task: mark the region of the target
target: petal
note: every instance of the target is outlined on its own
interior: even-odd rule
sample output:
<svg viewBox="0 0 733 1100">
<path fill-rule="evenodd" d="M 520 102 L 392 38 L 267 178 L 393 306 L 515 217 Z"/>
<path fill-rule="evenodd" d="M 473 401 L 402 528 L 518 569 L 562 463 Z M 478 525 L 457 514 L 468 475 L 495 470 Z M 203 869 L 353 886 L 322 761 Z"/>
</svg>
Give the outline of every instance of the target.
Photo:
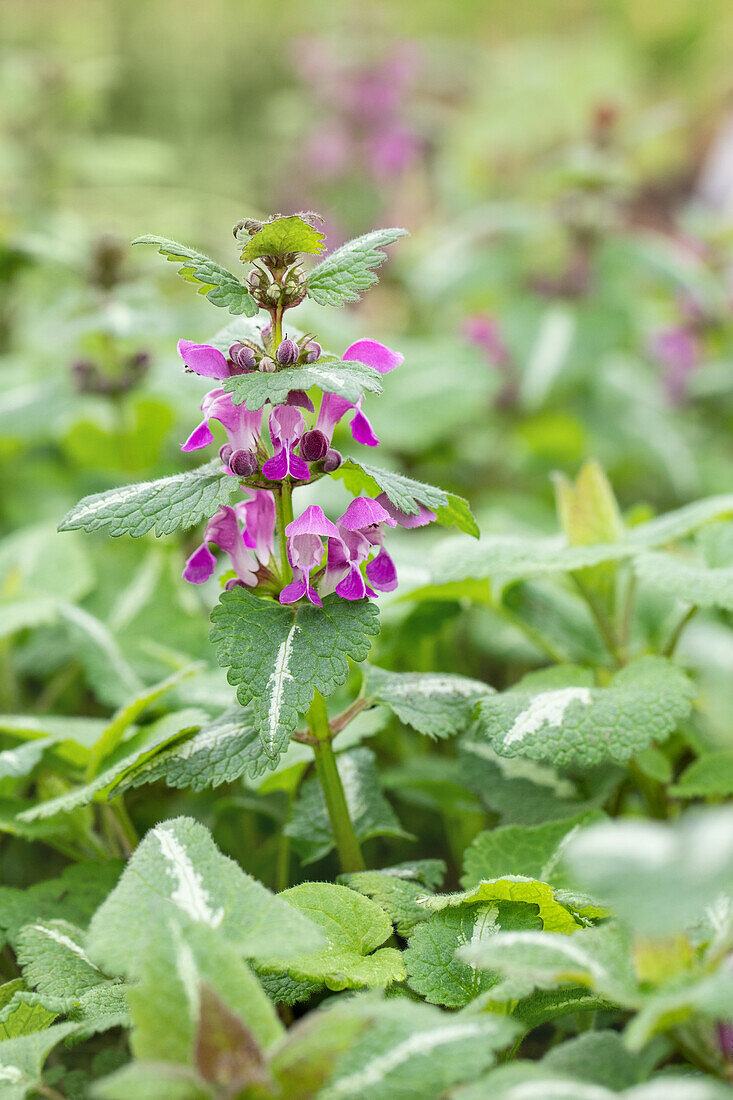
<svg viewBox="0 0 733 1100">
<path fill-rule="evenodd" d="M 216 559 L 206 543 L 204 543 L 194 551 L 187 560 L 183 572 L 183 579 L 194 584 L 202 584 L 212 576 L 216 565 Z"/>
<path fill-rule="evenodd" d="M 342 357 L 343 360 L 350 361 L 355 360 L 373 368 L 381 374 L 389 373 L 404 361 L 403 355 L 390 349 L 379 342 L 369 339 L 362 339 L 349 346 Z"/>
<path fill-rule="evenodd" d="M 336 594 L 343 598 L 351 601 L 361 599 L 368 595 L 375 596 L 375 592 L 367 586 L 360 571 L 356 566 L 352 566 L 347 575 L 336 587 Z"/>
<path fill-rule="evenodd" d="M 355 407 L 352 403 L 338 395 L 330 393 L 324 393 L 315 427 L 325 433 L 330 442 L 336 425 L 347 411 Z"/>
<path fill-rule="evenodd" d="M 214 442 L 214 437 L 208 426 L 208 421 L 204 420 L 193 431 L 185 442 L 181 446 L 181 451 L 188 452 L 202 448 Z"/>
<path fill-rule="evenodd" d="M 396 522 L 378 501 L 368 497 L 360 496 L 353 500 L 338 521 L 341 526 L 350 531 L 359 531 L 365 528 L 384 523 L 392 527 L 396 526 Z"/>
<path fill-rule="evenodd" d="M 375 589 L 387 592 L 392 591 L 396 588 L 398 583 L 396 569 L 392 559 L 386 550 L 382 549 L 378 555 L 366 565 L 366 576 Z"/>
<path fill-rule="evenodd" d="M 390 515 L 401 527 L 409 529 L 423 526 L 436 521 L 437 517 L 434 512 L 422 505 L 418 505 L 418 514 L 410 514 L 402 511 L 394 506 L 385 493 L 381 493 L 378 497 L 375 498 Z"/>
<path fill-rule="evenodd" d="M 280 593 L 279 598 L 279 602 L 286 604 L 293 603 L 302 598 L 306 593 L 307 586 L 303 580 L 296 580 L 284 588 Z"/>
<path fill-rule="evenodd" d="M 309 467 L 303 459 L 289 451 L 289 472 L 291 477 L 296 480 L 307 480 L 310 475 Z"/>
<path fill-rule="evenodd" d="M 338 538 L 338 529 L 325 515 L 322 509 L 316 505 L 309 505 L 299 517 L 288 524 L 285 530 L 286 535 L 291 536 L 306 534 Z"/>
<path fill-rule="evenodd" d="M 379 440 L 373 430 L 369 420 L 359 408 L 356 413 L 351 422 L 351 429 L 352 435 L 355 441 L 363 445 L 374 447 L 379 445 Z"/>
<path fill-rule="evenodd" d="M 288 454 L 285 448 L 281 448 L 276 454 L 265 462 L 262 468 L 262 472 L 267 479 L 275 481 L 281 480 L 287 476 L 289 471 Z"/>
<path fill-rule="evenodd" d="M 179 339 L 178 352 L 187 368 L 202 376 L 221 380 L 229 378 L 229 371 L 226 359 L 221 351 L 208 345 L 203 345 Z"/>
</svg>

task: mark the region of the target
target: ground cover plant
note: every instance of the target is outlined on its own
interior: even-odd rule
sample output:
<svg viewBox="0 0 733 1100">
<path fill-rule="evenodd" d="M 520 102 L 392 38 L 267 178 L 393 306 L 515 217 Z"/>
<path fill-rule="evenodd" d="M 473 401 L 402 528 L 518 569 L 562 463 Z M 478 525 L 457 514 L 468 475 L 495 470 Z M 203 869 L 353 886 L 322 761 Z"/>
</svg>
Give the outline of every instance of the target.
<svg viewBox="0 0 733 1100">
<path fill-rule="evenodd" d="M 556 530 L 481 534 L 465 498 L 374 462 L 379 444 L 370 409 L 407 363 L 374 332 L 331 350 L 315 326 L 296 327 L 297 306 L 338 307 L 367 293 L 404 229 L 375 230 L 327 254 L 319 216 L 301 213 L 236 224 L 239 273 L 165 237 L 145 236 L 224 318 L 205 341 L 179 339 L 177 387 L 210 387 L 182 429 L 181 453 L 203 464 L 87 494 L 59 521 L 60 534 L 35 527 L 5 541 L 2 622 L 9 660 L 3 690 L 0 821 L 8 840 L 7 865 L 32 868 L 0 888 L 3 983 L 0 987 L 0 1083 L 7 1097 L 427 1097 L 716 1100 L 730 1094 L 733 1017 L 732 811 L 733 768 L 718 712 L 726 678 L 679 656 L 691 635 L 719 637 L 733 604 L 733 494 L 710 495 L 656 515 L 641 506 L 622 510 L 598 461 L 555 479 Z M 470 655 L 487 633 L 501 676 Z M 76 717 L 60 704 L 80 693 L 91 696 Z M 39 706 L 32 701 L 41 669 L 49 680 Z M 452 654 L 435 672 L 441 633 Z M 82 606 L 96 573 L 102 595 Z"/>
</svg>

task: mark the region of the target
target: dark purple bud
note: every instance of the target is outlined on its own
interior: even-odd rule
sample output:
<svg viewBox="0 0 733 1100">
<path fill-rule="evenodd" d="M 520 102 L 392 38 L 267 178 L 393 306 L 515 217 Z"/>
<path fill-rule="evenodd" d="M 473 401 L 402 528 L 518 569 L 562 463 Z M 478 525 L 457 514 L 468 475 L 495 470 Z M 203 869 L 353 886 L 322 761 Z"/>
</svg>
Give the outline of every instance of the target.
<svg viewBox="0 0 733 1100">
<path fill-rule="evenodd" d="M 240 579 L 236 578 L 232 578 L 226 582 L 224 587 L 226 591 L 230 591 L 237 587 L 246 587 L 245 583 Z"/>
<path fill-rule="evenodd" d="M 230 460 L 234 451 L 233 446 L 226 444 L 219 449 L 219 457 L 224 465 L 229 465 Z"/>
<path fill-rule="evenodd" d="M 229 358 L 231 362 L 230 371 L 232 375 L 250 372 L 256 369 L 257 364 L 254 353 L 251 348 L 237 341 L 229 347 Z"/>
<path fill-rule="evenodd" d="M 286 404 L 302 408 L 309 412 L 314 413 L 314 408 L 313 403 L 304 390 L 291 390 L 287 395 Z"/>
<path fill-rule="evenodd" d="M 320 461 L 325 458 L 329 450 L 328 440 L 325 434 L 318 429 L 314 429 L 305 432 L 302 437 L 300 443 L 300 456 L 308 462 Z M 334 450 L 333 454 L 338 454 Z"/>
<path fill-rule="evenodd" d="M 299 349 L 297 345 L 293 340 L 286 338 L 280 344 L 276 352 L 277 361 L 282 365 L 293 365 L 298 361 L 299 355 Z"/>
<path fill-rule="evenodd" d="M 276 363 L 270 356 L 265 356 L 260 360 L 259 367 L 259 371 L 267 373 L 272 373 L 276 371 Z"/>
<path fill-rule="evenodd" d="M 257 459 L 254 453 L 251 451 L 240 449 L 234 451 L 231 455 L 229 461 L 229 467 L 233 474 L 239 477 L 246 478 L 254 474 L 258 467 Z"/>
<path fill-rule="evenodd" d="M 314 363 L 319 359 L 322 353 L 322 347 L 318 342 L 313 340 L 306 346 L 306 363 Z"/>
<path fill-rule="evenodd" d="M 334 472 L 339 468 L 343 461 L 342 455 L 336 449 L 329 449 L 324 458 L 322 468 L 324 473 L 328 474 Z"/>
</svg>

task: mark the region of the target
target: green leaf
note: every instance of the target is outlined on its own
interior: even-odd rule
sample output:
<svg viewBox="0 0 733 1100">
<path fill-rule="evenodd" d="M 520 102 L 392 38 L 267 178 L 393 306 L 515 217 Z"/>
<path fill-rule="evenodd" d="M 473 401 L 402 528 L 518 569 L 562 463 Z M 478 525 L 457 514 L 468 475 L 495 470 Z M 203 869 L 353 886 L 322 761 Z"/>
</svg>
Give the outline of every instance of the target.
<svg viewBox="0 0 733 1100">
<path fill-rule="evenodd" d="M 397 473 L 379 468 L 353 459 L 347 459 L 334 474 L 343 480 L 348 490 L 355 495 L 363 494 L 377 496 L 383 491 L 395 507 L 410 515 L 418 515 L 420 504 L 436 513 L 436 521 L 443 526 L 454 526 L 478 538 L 479 530 L 466 500 L 456 495 Z"/>
<path fill-rule="evenodd" d="M 253 298 L 235 275 L 203 254 L 186 246 L 165 238 L 154 235 L 144 235 L 134 240 L 132 244 L 151 244 L 156 246 L 160 254 L 173 263 L 182 261 L 178 273 L 188 282 L 201 284 L 198 293 L 205 295 L 213 305 L 228 309 L 233 315 L 244 313 L 251 317 L 258 312 L 258 307 Z"/>
<path fill-rule="evenodd" d="M 486 697 L 478 706 L 477 734 L 487 739 L 495 750 L 505 756 L 523 755 L 536 760 L 550 760 L 560 766 L 575 762 L 587 767 L 608 759 L 624 761 L 646 748 L 654 741 L 664 741 L 689 712 L 696 689 L 682 670 L 660 657 L 645 657 L 631 663 L 615 675 L 608 687 L 593 687 L 577 673 L 568 673 L 568 686 L 542 691 L 527 690 L 520 684 L 506 692 Z"/>
<path fill-rule="evenodd" d="M 405 959 L 410 987 L 431 1003 L 453 1008 L 465 1006 L 478 996 L 488 991 L 497 981 L 496 976 L 466 963 L 455 956 L 458 948 L 468 944 L 475 944 L 503 929 L 521 930 L 542 929 L 542 923 L 535 906 L 509 902 L 499 902 L 491 904 L 467 904 L 433 913 L 427 921 L 418 925 L 411 936 Z"/>
<path fill-rule="evenodd" d="M 429 557 L 429 567 L 433 585 L 452 583 L 472 578 L 478 580 L 490 578 L 496 591 L 514 582 L 552 574 L 573 572 L 604 563 L 632 558 L 648 550 L 685 537 L 706 524 L 733 514 L 733 494 L 707 498 L 629 529 L 622 541 L 584 546 L 569 546 L 563 537 L 498 535 L 482 537 L 478 543 L 457 537 L 441 543 Z"/>
<path fill-rule="evenodd" d="M 41 760 L 45 752 L 54 742 L 52 738 L 42 738 L 37 740 L 30 741 L 15 748 L 0 751 L 0 780 L 7 778 L 19 778 L 27 776 L 32 772 Z"/>
<path fill-rule="evenodd" d="M 564 856 L 576 882 L 635 928 L 654 935 L 662 935 L 684 929 L 698 919 L 719 896 L 729 893 L 733 870 L 733 850 L 729 842 L 733 831 L 733 808 L 727 807 L 689 813 L 671 824 L 625 819 L 596 825 L 572 837 Z"/>
<path fill-rule="evenodd" d="M 536 908 L 544 929 L 548 932 L 568 934 L 576 931 L 581 926 L 569 906 L 558 901 L 553 890 L 547 883 L 517 875 L 506 875 L 499 879 L 481 882 L 465 892 L 425 897 L 424 906 L 433 913 L 452 908 L 499 902 L 521 903 Z"/>
<path fill-rule="evenodd" d="M 352 1044 L 356 1036 L 365 1030 L 368 1022 L 355 1015 L 347 1016 L 340 1012 L 341 1005 L 339 1001 L 337 1024 L 334 1019 L 332 1010 L 310 1013 L 290 1027 L 280 1045 L 272 1053 L 270 1068 L 280 1087 L 282 1096 L 292 1100 L 312 1100 L 331 1074 L 335 1062 Z"/>
<path fill-rule="evenodd" d="M 41 1081 L 42 1068 L 46 1058 L 55 1045 L 75 1030 L 75 1023 L 62 1023 L 46 1028 L 42 1031 L 0 1042 L 0 1082 L 3 1086 L 2 1092 L 3 1100 L 23 1100 Z"/>
<path fill-rule="evenodd" d="M 70 865 L 59 877 L 37 883 L 25 890 L 0 885 L 0 926 L 5 932 L 9 941 L 13 944 L 23 926 L 33 922 L 61 919 L 76 925 L 84 925 L 114 886 L 122 868 L 121 861 L 107 860 L 103 862 L 92 861 Z"/>
<path fill-rule="evenodd" d="M 564 1100 L 730 1100 L 730 1089 L 716 1081 L 698 1076 L 665 1073 L 650 1081 L 619 1092 L 594 1083 L 569 1077 L 537 1063 L 522 1061 L 499 1069 L 461 1093 L 461 1100 Z"/>
<path fill-rule="evenodd" d="M 140 980 L 127 991 L 133 1025 L 131 1043 L 135 1057 L 141 1059 L 156 1059 L 194 1064 L 209 996 L 212 992 L 234 1016 L 246 1021 L 255 1041 L 264 1048 L 271 1046 L 283 1032 L 273 1005 L 246 963 L 239 955 L 238 945 L 228 942 L 225 934 L 204 925 L 182 927 L 175 917 L 167 924 L 158 924 L 155 937 L 145 947 L 139 964 Z"/>
<path fill-rule="evenodd" d="M 189 929 L 198 927 L 217 932 L 242 955 L 266 961 L 317 948 L 323 937 L 313 924 L 251 878 L 218 850 L 205 827 L 186 817 L 166 821 L 147 833 L 131 858 L 117 886 L 93 916 L 86 947 L 90 958 L 107 973 L 138 978 L 144 946 L 174 921 L 186 936 Z"/>
<path fill-rule="evenodd" d="M 244 246 L 241 253 L 241 261 L 245 263 L 266 256 L 281 257 L 290 253 L 302 253 L 317 254 L 323 251 L 324 234 L 310 225 L 297 215 L 279 217 L 263 224 L 261 229 L 253 234 Z"/>
<path fill-rule="evenodd" d="M 337 306 L 358 301 L 362 293 L 379 281 L 373 270 L 385 261 L 387 255 L 380 250 L 402 237 L 408 235 L 406 230 L 397 228 L 386 228 L 372 231 L 348 242 L 337 249 L 318 264 L 311 272 L 308 278 L 308 296 L 321 305 Z"/>
<path fill-rule="evenodd" d="M 89 989 L 80 996 L 67 1016 L 77 1024 L 73 1039 L 75 1043 L 84 1041 L 93 1035 L 119 1027 L 130 1028 L 131 1022 L 127 999 L 127 987 L 120 982 L 106 981 Z"/>
<path fill-rule="evenodd" d="M 87 774 L 90 778 L 96 775 L 98 768 L 119 744 L 127 730 L 148 707 L 172 689 L 177 687 L 202 667 L 200 663 L 188 665 L 155 684 L 140 691 L 117 711 L 99 739 L 92 748 Z M 185 722 L 188 720 L 190 712 L 183 712 L 187 717 L 178 728 L 182 729 L 186 728 Z"/>
<path fill-rule="evenodd" d="M 262 967 L 264 971 L 285 973 L 296 980 L 322 983 L 332 990 L 354 989 L 364 987 L 384 987 L 404 979 L 405 971 L 401 952 L 392 947 L 380 948 L 393 932 L 391 923 L 380 907 L 367 898 L 343 886 L 326 883 L 303 883 L 281 893 L 278 897 L 322 929 L 326 937 L 326 947 L 297 954 L 281 967 Z"/>
<path fill-rule="evenodd" d="M 686 769 L 675 784 L 670 787 L 668 793 L 675 798 L 687 799 L 717 797 L 728 797 L 733 795 L 733 748 L 705 754 Z"/>
<path fill-rule="evenodd" d="M 261 409 L 268 400 L 274 405 L 284 403 L 291 390 L 309 390 L 314 387 L 320 388 L 323 392 L 334 393 L 355 404 L 366 390 L 378 394 L 382 392 L 381 376 L 373 368 L 357 361 L 347 361 L 336 358 L 323 357 L 315 363 L 280 369 L 271 373 L 260 371 L 235 376 L 223 382 L 223 388 L 232 394 L 233 404 L 245 403 L 250 411 Z"/>
<path fill-rule="evenodd" d="M 445 874 L 446 866 L 442 860 L 418 860 L 375 871 L 358 872 L 341 875 L 339 880 L 351 888 L 375 901 L 384 911 L 393 923 L 398 934 L 406 938 L 416 925 L 428 919 L 429 915 L 422 904 L 418 904 L 418 899 L 424 898 L 426 893 L 440 885 Z"/>
<path fill-rule="evenodd" d="M 371 702 L 389 707 L 403 723 L 432 738 L 447 738 L 460 732 L 468 726 L 476 700 L 495 690 L 482 682 L 458 675 L 429 673 L 394 673 L 369 665 L 366 696 Z"/>
<path fill-rule="evenodd" d="M 48 920 L 26 925 L 19 934 L 17 940 L 17 957 L 26 981 L 44 995 L 55 997 L 79 997 L 88 990 L 104 982 L 105 976 L 87 955 L 85 948 L 85 933 L 75 925 L 63 920 Z"/>
<path fill-rule="evenodd" d="M 689 560 L 675 554 L 657 552 L 643 555 L 634 560 L 634 569 L 639 580 L 670 596 L 701 607 L 718 607 L 733 611 L 733 565 L 712 568 L 704 564 Z"/>
<path fill-rule="evenodd" d="M 206 723 L 192 735 L 149 755 L 124 773 L 114 787 L 114 794 L 121 793 L 130 788 L 164 780 L 168 786 L 198 791 L 232 782 L 244 775 L 255 780 L 272 768 L 272 762 L 262 751 L 258 729 L 247 710 L 234 706 L 218 718 Z"/>
<path fill-rule="evenodd" d="M 515 1000 L 528 995 L 534 989 L 550 990 L 565 986 L 584 986 L 594 991 L 609 1003 L 638 1008 L 640 996 L 631 957 L 631 946 L 628 936 L 615 926 L 607 924 L 597 928 L 580 929 L 569 935 L 546 931 L 542 932 L 526 931 L 501 932 L 476 944 L 469 944 L 459 949 L 458 956 L 465 962 L 504 976 L 507 980 L 492 990 L 492 999 L 499 1001 Z"/>
<path fill-rule="evenodd" d="M 228 503 L 233 491 L 239 487 L 237 479 L 221 474 L 221 462 L 217 459 L 193 470 L 149 482 L 139 483 L 85 497 L 69 511 L 59 525 L 60 532 L 78 529 L 89 531 L 104 529 L 114 537 L 125 534 L 138 538 L 153 529 L 158 536 L 194 527 L 202 520 L 210 518 L 220 507 Z"/>
<path fill-rule="evenodd" d="M 589 461 L 582 467 L 575 482 L 571 482 L 563 475 L 558 475 L 555 480 L 558 509 L 561 525 L 570 546 L 584 546 L 617 542 L 623 535 L 623 524 L 613 491 L 601 466 L 596 461 Z"/>
<path fill-rule="evenodd" d="M 204 715 L 199 711 L 189 710 L 170 714 L 143 728 L 126 740 L 107 756 L 101 771 L 93 779 L 81 786 L 74 787 L 52 799 L 41 802 L 19 814 L 19 820 L 31 822 L 68 813 L 93 801 L 104 801 L 111 793 L 112 784 L 159 746 L 167 744 L 178 737 L 181 731 L 199 725 Z"/>
<path fill-rule="evenodd" d="M 641 1082 L 646 1074 L 646 1068 L 643 1061 L 629 1052 L 619 1032 L 609 1030 L 587 1032 L 556 1046 L 549 1051 L 542 1060 L 542 1067 L 560 1075 L 565 1074 L 596 1084 L 608 1086 L 618 1092 Z"/>
<path fill-rule="evenodd" d="M 164 1097 L 168 1100 L 213 1100 L 215 1094 L 212 1087 L 208 1086 L 191 1067 L 159 1060 L 130 1062 L 114 1073 L 95 1082 L 92 1094 L 95 1100 L 159 1100 Z"/>
<path fill-rule="evenodd" d="M 607 763 L 592 770 L 559 770 L 553 766 L 523 757 L 506 757 L 498 755 L 485 741 L 475 740 L 473 736 L 464 736 L 458 745 L 461 777 L 465 786 L 476 793 L 487 808 L 500 816 L 502 822 L 531 825 L 576 815 L 602 805 L 621 777 L 621 770 Z"/>
<path fill-rule="evenodd" d="M 0 1010 L 0 1041 L 13 1039 L 47 1029 L 57 1016 L 58 1012 L 47 1008 L 41 1003 L 37 994 L 21 990 L 16 992 Z M 0 1083 L 2 1078 L 0 1070 Z"/>
<path fill-rule="evenodd" d="M 493 1063 L 497 1051 L 509 1045 L 521 1033 L 519 1025 L 512 1019 L 491 1014 L 446 1013 L 430 1005 L 416 1003 L 403 998 L 378 1001 L 371 997 L 354 999 L 340 1010 L 340 1015 L 371 1015 L 373 1023 L 339 1060 L 334 1075 L 318 1095 L 320 1100 L 425 1100 L 439 1100 L 449 1087 L 473 1078 Z"/>
<path fill-rule="evenodd" d="M 316 690 L 328 697 L 348 676 L 348 658 L 357 662 L 366 658 L 370 645 L 370 637 L 378 633 L 378 608 L 368 600 L 346 601 L 334 595 L 325 598 L 322 609 L 302 604 L 290 607 L 259 598 L 239 587 L 224 593 L 212 613 L 212 638 L 221 665 L 228 667 L 228 681 L 236 687 L 242 706 L 252 703 L 251 712 L 258 726 L 263 750 L 272 759 L 277 759 L 286 746 L 300 716 L 309 706 Z"/>
<path fill-rule="evenodd" d="M 361 842 L 377 836 L 390 836 L 411 839 L 415 839 L 402 829 L 393 809 L 381 791 L 375 755 L 371 750 L 362 747 L 338 754 L 336 761 L 350 815 L 357 838 Z M 320 781 L 314 776 L 303 784 L 284 832 L 293 839 L 293 846 L 302 863 L 307 865 L 325 857 L 336 846 Z"/>
<path fill-rule="evenodd" d="M 580 828 L 598 819 L 601 813 L 586 813 L 533 826 L 510 825 L 478 833 L 464 854 L 464 874 L 460 883 L 467 891 L 484 880 L 498 878 L 507 874 L 523 875 L 559 886 L 567 885 L 558 866 L 564 845 Z"/>
</svg>

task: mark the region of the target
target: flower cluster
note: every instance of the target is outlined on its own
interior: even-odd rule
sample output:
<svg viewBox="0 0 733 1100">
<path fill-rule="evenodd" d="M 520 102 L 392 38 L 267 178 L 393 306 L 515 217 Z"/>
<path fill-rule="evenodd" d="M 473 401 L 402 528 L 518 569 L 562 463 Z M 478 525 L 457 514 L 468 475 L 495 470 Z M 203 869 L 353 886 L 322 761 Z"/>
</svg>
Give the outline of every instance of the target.
<svg viewBox="0 0 733 1100">
<path fill-rule="evenodd" d="M 213 444 L 212 419 L 223 425 L 228 441 L 219 450 L 224 472 L 241 480 L 246 498 L 235 505 L 222 507 L 206 526 L 202 543 L 186 561 L 183 577 L 196 585 L 211 578 L 217 561 L 211 549 L 213 544 L 230 556 L 231 570 L 225 581 L 227 588 L 240 584 L 276 593 L 281 603 L 293 603 L 303 598 L 320 607 L 324 596 L 333 592 L 346 600 L 356 600 L 393 590 L 398 585 L 394 563 L 383 544 L 387 527 L 417 527 L 434 521 L 435 514 L 422 506 L 414 516 L 395 509 L 384 492 L 376 498 L 357 496 L 334 524 L 318 506 L 312 505 L 287 524 L 276 503 L 296 485 L 308 484 L 338 469 L 343 457 L 331 446 L 336 425 L 350 413 L 353 440 L 371 448 L 380 443 L 362 407 L 362 397 L 355 404 L 334 393 L 324 392 L 317 412 L 305 390 L 291 389 L 285 403 L 254 410 L 233 402 L 231 393 L 220 387 L 207 392 L 201 405 L 202 419 L 181 447 L 187 453 Z M 267 372 L 316 362 L 323 352 L 318 342 L 307 336 L 296 341 L 287 337 L 274 346 L 270 325 L 263 330 L 261 347 L 253 341 L 232 343 L 227 355 L 212 346 L 181 340 L 177 348 L 187 371 L 221 382 L 237 375 L 257 371 Z M 342 359 L 363 363 L 383 375 L 402 363 L 402 356 L 377 341 L 362 338 L 347 349 Z M 275 560 L 276 535 L 285 552 L 287 562 Z"/>
</svg>

